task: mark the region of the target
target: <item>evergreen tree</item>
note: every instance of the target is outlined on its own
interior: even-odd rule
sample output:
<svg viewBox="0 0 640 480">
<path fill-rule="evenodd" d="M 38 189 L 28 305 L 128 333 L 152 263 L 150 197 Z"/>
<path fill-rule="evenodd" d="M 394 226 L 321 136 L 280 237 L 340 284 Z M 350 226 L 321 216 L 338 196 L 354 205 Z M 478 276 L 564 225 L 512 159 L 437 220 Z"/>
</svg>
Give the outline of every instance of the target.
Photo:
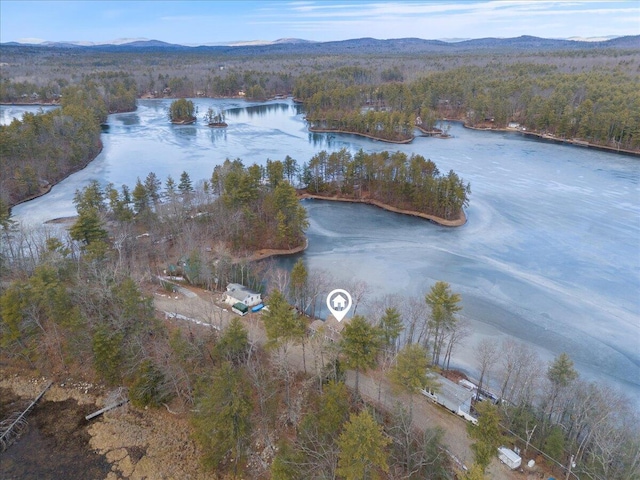
<svg viewBox="0 0 640 480">
<path fill-rule="evenodd" d="M 474 452 L 475 462 L 482 470 L 483 473 L 496 455 L 498 447 L 504 443 L 504 439 L 500 427 L 500 415 L 497 407 L 487 401 L 476 403 L 476 409 L 479 416 L 477 425 L 467 424 L 469 437 L 477 441 L 471 447 Z"/>
<path fill-rule="evenodd" d="M 346 480 L 363 480 L 385 478 L 384 474 L 389 471 L 387 446 L 392 442 L 384 433 L 382 428 L 367 410 L 363 410 L 360 414 L 352 414 L 349 421 L 345 424 L 344 429 L 337 440 L 340 450 L 337 473 Z"/>
<path fill-rule="evenodd" d="M 284 160 L 284 174 L 287 178 L 290 184 L 297 174 L 299 169 L 296 161 L 287 154 Z"/>
<path fill-rule="evenodd" d="M 355 370 L 356 374 L 355 388 L 357 396 L 359 392 L 359 373 L 368 369 L 375 365 L 380 345 L 380 338 L 379 331 L 368 323 L 364 317 L 360 315 L 355 315 L 344 328 L 342 332 L 341 350 L 345 358 L 345 363 L 347 367 Z"/>
<path fill-rule="evenodd" d="M 89 184 L 81 190 L 76 190 L 73 201 L 74 204 L 78 213 L 89 210 L 94 210 L 98 212 L 104 211 L 105 206 L 104 203 L 104 193 L 98 182 L 95 180 L 91 180 Z"/>
<path fill-rule="evenodd" d="M 168 401 L 169 397 L 166 382 L 164 375 L 156 365 L 152 361 L 147 359 L 142 364 L 136 373 L 134 381 L 129 390 L 129 397 L 133 405 L 140 408 L 148 406 L 157 407 Z"/>
<path fill-rule="evenodd" d="M 236 369 L 229 362 L 225 362 L 214 372 L 212 380 L 203 384 L 196 401 L 197 408 L 192 420 L 196 439 L 203 449 L 205 465 L 217 472 L 225 461 L 231 462 L 234 466 L 234 475 L 237 475 L 237 467 L 243 459 L 250 443 L 252 403 L 250 387 L 242 370 Z"/>
<path fill-rule="evenodd" d="M 184 195 L 190 193 L 194 191 L 193 187 L 192 182 L 189 175 L 186 171 L 182 171 L 180 178 L 180 181 L 178 185 L 178 189 L 180 193 Z"/>
<path fill-rule="evenodd" d="M 383 346 L 391 352 L 396 352 L 397 340 L 404 329 L 400 313 L 395 307 L 390 307 L 385 309 L 385 313 L 380 320 L 379 327 L 382 336 Z"/>
<path fill-rule="evenodd" d="M 567 354 L 563 352 L 550 364 L 547 370 L 547 377 L 551 385 L 551 393 L 548 408 L 548 415 L 547 420 L 550 420 L 553 415 L 558 398 L 563 390 L 564 390 L 573 382 L 578 378 L 578 372 L 575 370 L 573 362 Z"/>
<path fill-rule="evenodd" d="M 160 199 L 160 194 L 161 182 L 154 172 L 150 172 L 145 179 L 144 185 L 150 200 L 154 205 L 157 205 Z"/>
<path fill-rule="evenodd" d="M 289 342 L 298 341 L 305 332 L 303 325 L 300 321 L 295 311 L 287 301 L 283 294 L 279 290 L 275 290 L 269 295 L 268 308 L 263 315 L 264 322 L 267 338 L 267 346 L 273 348 L 279 348 Z"/>
<path fill-rule="evenodd" d="M 173 176 L 169 175 L 166 180 L 165 185 L 165 196 L 172 199 L 176 192 L 176 185 L 175 180 L 171 177 Z"/>
<path fill-rule="evenodd" d="M 219 357 L 235 365 L 239 365 L 245 362 L 248 356 L 249 350 L 249 346 L 248 333 L 239 318 L 234 317 L 227 327 L 222 333 L 216 345 L 216 351 Z"/>
<path fill-rule="evenodd" d="M 92 250 L 96 253 L 106 251 L 106 242 L 108 234 L 104 227 L 104 224 L 96 210 L 91 209 L 81 211 L 76 221 L 70 229 L 70 235 L 72 239 L 81 242 L 83 250 Z"/>
<path fill-rule="evenodd" d="M 459 294 L 451 292 L 448 282 L 438 281 L 432 287 L 429 293 L 425 296 L 425 300 L 431 311 L 431 316 L 429 325 L 433 333 L 433 344 L 432 363 L 438 366 L 440 359 L 440 355 L 446 332 L 457 320 L 455 314 L 463 308 L 459 305 L 461 298 Z"/>
<path fill-rule="evenodd" d="M 412 395 L 429 386 L 428 367 L 429 363 L 427 357 L 428 352 L 423 346 L 416 344 L 412 344 L 404 347 L 398 354 L 396 360 L 396 364 L 390 369 L 389 376 L 392 384 L 396 389 L 407 392 Z"/>
<path fill-rule="evenodd" d="M 304 311 L 306 309 L 305 298 L 307 292 L 308 272 L 302 259 L 298 259 L 294 265 L 291 272 L 290 289 L 292 299 L 294 303 L 300 311 Z"/>
<path fill-rule="evenodd" d="M 183 123 L 190 122 L 195 120 L 194 111 L 195 113 L 195 107 L 193 102 L 184 98 L 179 99 L 175 100 L 171 103 L 169 113 L 169 118 L 171 122 L 178 123 Z"/>
<path fill-rule="evenodd" d="M 134 210 L 137 215 L 140 215 L 146 212 L 149 208 L 150 198 L 147 190 L 143 184 L 138 177 L 136 184 L 132 192 L 133 204 Z"/>
</svg>

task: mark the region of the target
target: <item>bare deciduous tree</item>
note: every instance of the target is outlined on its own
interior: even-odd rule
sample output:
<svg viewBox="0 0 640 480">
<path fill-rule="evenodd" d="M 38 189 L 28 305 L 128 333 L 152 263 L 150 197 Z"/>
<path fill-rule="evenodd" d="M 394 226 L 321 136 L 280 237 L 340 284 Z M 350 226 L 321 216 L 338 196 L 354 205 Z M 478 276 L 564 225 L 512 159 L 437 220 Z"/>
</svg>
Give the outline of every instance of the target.
<svg viewBox="0 0 640 480">
<path fill-rule="evenodd" d="M 479 400 L 480 392 L 484 385 L 484 383 L 490 375 L 491 371 L 495 365 L 499 357 L 500 352 L 499 352 L 497 343 L 493 339 L 485 338 L 479 342 L 475 349 L 475 360 L 480 372 L 479 377 L 478 388 L 476 396 L 476 400 Z"/>
</svg>

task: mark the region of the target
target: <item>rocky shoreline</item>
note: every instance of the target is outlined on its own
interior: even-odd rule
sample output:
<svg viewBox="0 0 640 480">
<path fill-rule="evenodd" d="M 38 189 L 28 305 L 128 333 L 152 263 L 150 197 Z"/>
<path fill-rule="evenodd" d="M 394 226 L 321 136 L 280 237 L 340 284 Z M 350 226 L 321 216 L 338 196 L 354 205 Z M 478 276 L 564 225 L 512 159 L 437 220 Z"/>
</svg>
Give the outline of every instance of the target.
<svg viewBox="0 0 640 480">
<path fill-rule="evenodd" d="M 408 144 L 412 142 L 414 138 L 413 135 L 411 138 L 404 140 L 394 140 L 386 139 L 371 135 L 363 133 L 337 129 L 324 129 L 309 127 L 309 131 L 315 133 L 330 133 L 347 134 L 359 136 L 386 143 L 399 144 Z"/>
<path fill-rule="evenodd" d="M 391 212 L 422 218 L 442 226 L 451 227 L 458 227 L 463 225 L 467 222 L 466 213 L 462 210 L 459 218 L 454 220 L 449 220 L 439 217 L 415 211 L 405 210 L 388 205 L 376 200 L 367 198 L 357 199 L 334 196 L 326 196 L 311 194 L 307 192 L 302 192 L 298 194 L 300 199 L 312 199 L 343 202 L 352 203 L 361 203 L 375 206 Z"/>
<path fill-rule="evenodd" d="M 524 130 L 520 128 L 500 127 L 481 127 L 468 125 L 464 122 L 461 122 L 464 128 L 475 130 L 491 132 L 498 132 L 517 133 L 524 136 L 533 137 L 543 141 L 594 149 L 611 153 L 630 155 L 640 157 L 640 151 L 636 150 L 631 150 L 596 144 L 591 143 L 587 141 L 574 138 L 562 138 L 549 134 L 532 131 Z"/>
</svg>

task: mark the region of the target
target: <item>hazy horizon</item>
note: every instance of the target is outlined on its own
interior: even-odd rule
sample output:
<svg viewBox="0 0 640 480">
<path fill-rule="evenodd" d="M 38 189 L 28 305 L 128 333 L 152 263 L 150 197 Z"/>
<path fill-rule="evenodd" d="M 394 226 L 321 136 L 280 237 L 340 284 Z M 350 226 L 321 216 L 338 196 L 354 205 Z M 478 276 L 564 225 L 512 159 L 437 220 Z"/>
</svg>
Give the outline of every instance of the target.
<svg viewBox="0 0 640 480">
<path fill-rule="evenodd" d="M 507 1 L 489 0 L 459 1 L 331 1 L 162 1 L 151 3 L 143 1 L 35 1 L 3 0 L 0 4 L 0 42 L 40 43 L 45 42 L 78 42 L 90 44 L 106 44 L 121 39 L 148 39 L 183 45 L 212 45 L 241 43 L 272 42 L 279 39 L 292 38 L 321 42 L 368 37 L 386 39 L 410 37 L 451 41 L 492 37 L 507 38 L 529 35 L 543 38 L 582 39 L 605 38 L 640 34 L 640 4 L 631 2 L 535 0 Z"/>
</svg>

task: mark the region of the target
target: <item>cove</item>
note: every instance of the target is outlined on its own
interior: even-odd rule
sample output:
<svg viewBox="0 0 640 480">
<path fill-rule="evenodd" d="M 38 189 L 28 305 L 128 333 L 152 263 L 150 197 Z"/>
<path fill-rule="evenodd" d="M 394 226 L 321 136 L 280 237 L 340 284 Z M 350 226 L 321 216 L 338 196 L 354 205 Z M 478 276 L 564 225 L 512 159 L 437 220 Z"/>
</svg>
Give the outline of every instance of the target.
<svg viewBox="0 0 640 480">
<path fill-rule="evenodd" d="M 439 227 L 423 220 L 387 212 L 372 206 L 308 200 L 303 202 L 310 215 L 309 248 L 300 254 L 309 267 L 330 270 L 338 283 L 354 278 L 370 283 L 370 298 L 391 293 L 420 298 L 437 279 L 447 281 L 463 298 L 463 314 L 471 323 L 475 331 L 454 354 L 455 365 L 474 373 L 473 346 L 482 338 L 515 338 L 533 345 L 545 360 L 566 350 L 584 377 L 605 381 L 636 399 L 640 398 L 640 168 L 637 158 L 567 145 L 558 145 L 512 133 L 468 130 L 452 122 L 448 140 L 418 136 L 410 145 L 392 145 L 350 135 L 308 133 L 302 111 L 289 100 L 255 104 L 239 100 L 194 99 L 200 119 L 209 106 L 226 111 L 228 127 L 224 130 L 210 129 L 202 120 L 194 125 L 172 126 L 166 118 L 170 100 L 140 101 L 136 112 L 111 115 L 103 138 L 104 150 L 88 167 L 55 186 L 48 195 L 15 207 L 14 216 L 24 223 L 40 223 L 53 218 L 73 215 L 72 194 L 92 180 L 132 185 L 152 170 L 163 180 L 170 174 L 176 180 L 184 169 L 193 180 L 208 178 L 214 167 L 228 158 L 241 158 L 245 164 L 265 164 L 267 159 L 282 159 L 288 154 L 302 164 L 320 150 L 400 151 L 419 154 L 434 161 L 443 173 L 452 169 L 472 185 L 466 225 L 456 228 Z M 296 259 L 282 259 L 284 265 Z"/>
</svg>

